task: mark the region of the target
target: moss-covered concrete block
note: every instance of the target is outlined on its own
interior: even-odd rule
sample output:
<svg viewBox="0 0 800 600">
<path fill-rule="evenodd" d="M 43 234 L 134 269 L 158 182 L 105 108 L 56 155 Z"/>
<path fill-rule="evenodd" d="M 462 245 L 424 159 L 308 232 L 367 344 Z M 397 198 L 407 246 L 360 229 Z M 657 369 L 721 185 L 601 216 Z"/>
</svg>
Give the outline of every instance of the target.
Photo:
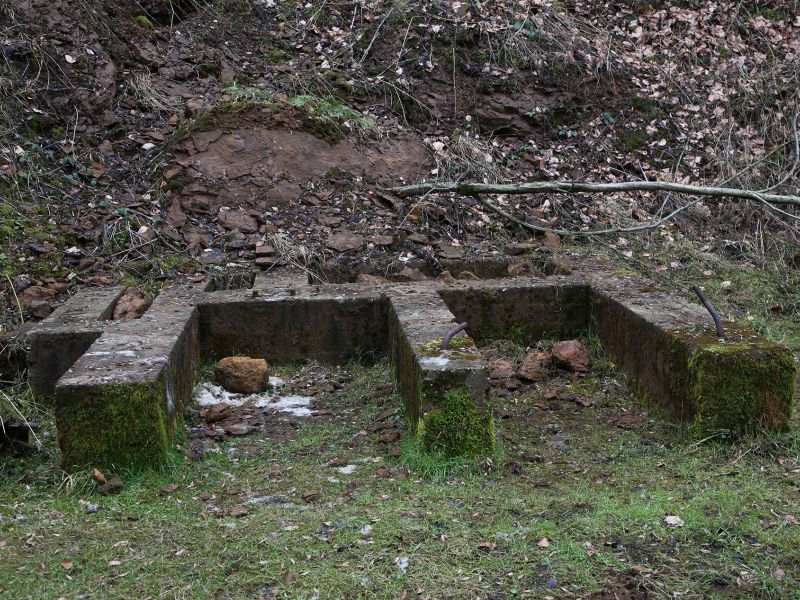
<svg viewBox="0 0 800 600">
<path fill-rule="evenodd" d="M 159 466 L 166 458 L 171 438 L 165 386 L 160 382 L 144 382 L 106 386 L 83 386 L 58 389 L 56 416 L 58 427 L 58 439 L 61 450 L 61 467 L 68 471 L 89 467 L 139 470 Z"/>
<path fill-rule="evenodd" d="M 437 402 L 428 405 L 429 409 L 424 412 L 417 427 L 417 434 L 421 440 L 426 451 L 440 452 L 448 456 L 473 455 L 489 455 L 495 451 L 495 429 L 492 413 L 489 406 L 480 407 L 475 404 L 466 389 L 455 389 L 449 391 Z"/>
<path fill-rule="evenodd" d="M 703 433 L 721 429 L 737 432 L 746 432 L 761 429 L 780 430 L 788 427 L 795 401 L 796 366 L 790 350 L 757 335 L 745 328 L 729 326 L 724 340 L 720 340 L 710 333 L 695 335 L 675 332 L 675 354 L 681 361 L 685 360 L 685 373 L 677 378 L 678 383 L 682 379 L 692 408 L 694 425 Z"/>
<path fill-rule="evenodd" d="M 69 471 L 91 466 L 139 470 L 159 466 L 166 460 L 176 422 L 191 397 L 194 376 L 199 359 L 199 321 L 195 303 L 203 290 L 176 285 L 163 290 L 141 319 L 111 322 L 83 356 L 58 380 L 55 390 L 56 420 L 62 467 Z"/>
</svg>

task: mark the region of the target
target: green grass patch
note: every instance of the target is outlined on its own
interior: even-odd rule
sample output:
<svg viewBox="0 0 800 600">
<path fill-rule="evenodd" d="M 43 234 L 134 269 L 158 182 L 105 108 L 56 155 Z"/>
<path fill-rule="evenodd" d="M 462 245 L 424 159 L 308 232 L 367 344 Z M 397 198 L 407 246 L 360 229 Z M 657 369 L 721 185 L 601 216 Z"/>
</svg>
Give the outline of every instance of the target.
<svg viewBox="0 0 800 600">
<path fill-rule="evenodd" d="M 800 566 L 796 550 L 800 543 L 800 504 L 794 471 L 800 463 L 800 439 L 797 432 L 741 439 L 732 444 L 698 442 L 670 424 L 650 419 L 633 431 L 610 425 L 615 414 L 641 410 L 613 372 L 592 373 L 595 403 L 592 407 L 543 408 L 542 391 L 534 387 L 494 403 L 514 415 L 496 422 L 501 451 L 490 458 L 449 458 L 422 452 L 419 441 L 408 430 L 396 445 L 378 442 L 381 432 L 370 429 L 379 414 L 402 404 L 387 388 L 388 365 L 328 367 L 309 364 L 280 369 L 281 377 L 313 386 L 332 380 L 344 382 L 338 391 L 317 395 L 316 404 L 331 409 L 330 417 L 297 420 L 270 418 L 260 432 L 222 442 L 179 437 L 167 467 L 142 474 L 122 473 L 126 488 L 117 496 L 100 496 L 89 470 L 67 477 L 58 471 L 51 419 L 41 413 L 43 451 L 23 458 L 0 457 L 0 589 L 10 598 L 74 597 L 91 590 L 105 598 L 155 597 L 280 598 L 502 598 L 583 598 L 595 593 L 622 594 L 623 587 L 645 590 L 650 598 L 669 598 L 678 589 L 688 598 L 791 598 L 800 584 Z M 663 520 L 668 515 L 680 516 L 685 525 L 672 529 Z M 229 514 L 238 506 L 250 511 L 239 519 Z M 401 428 L 400 412 L 387 422 Z M 161 492 L 170 483 L 178 487 L 173 493 Z"/>
</svg>

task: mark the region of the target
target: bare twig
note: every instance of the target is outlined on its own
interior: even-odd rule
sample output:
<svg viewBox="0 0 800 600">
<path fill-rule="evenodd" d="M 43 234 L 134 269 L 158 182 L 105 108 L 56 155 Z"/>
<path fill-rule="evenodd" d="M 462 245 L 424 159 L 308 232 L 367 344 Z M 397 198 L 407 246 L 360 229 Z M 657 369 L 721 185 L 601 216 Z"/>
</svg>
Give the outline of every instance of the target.
<svg viewBox="0 0 800 600">
<path fill-rule="evenodd" d="M 719 315 L 710 302 L 705 296 L 699 286 L 695 284 L 691 288 L 699 298 L 715 322 L 716 331 L 718 338 L 724 338 L 724 331 L 721 319 Z"/>
<path fill-rule="evenodd" d="M 10 288 L 13 294 L 18 308 L 20 319 L 20 323 L 24 323 L 25 319 L 24 318 L 24 314 L 23 309 L 15 288 L 11 279 L 7 273 L 6 278 L 8 282 Z"/>
<path fill-rule="evenodd" d="M 361 58 L 360 63 L 363 63 L 366 59 L 374 44 L 382 27 L 387 20 L 393 13 L 395 9 L 395 6 L 394 5 L 384 16 L 378 25 L 374 34 L 369 44 Z"/>
<path fill-rule="evenodd" d="M 463 322 L 463 323 L 456 325 L 445 334 L 441 347 L 441 349 L 448 349 L 451 339 L 456 335 L 467 328 L 468 324 L 467 322 Z"/>
<path fill-rule="evenodd" d="M 548 228 L 535 225 L 525 222 L 515 217 L 509 213 L 478 196 L 477 201 L 497 214 L 529 231 L 541 233 L 553 233 L 564 236 L 581 237 L 587 237 L 605 235 L 611 235 L 623 233 L 632 233 L 656 228 L 672 219 L 681 212 L 699 203 L 701 200 L 694 200 L 678 208 L 662 218 L 645 224 L 627 228 L 612 228 L 599 230 L 583 231 L 572 231 L 553 228 Z"/>
<path fill-rule="evenodd" d="M 792 121 L 792 127 L 795 151 L 795 160 L 792 166 L 781 180 L 774 184 L 764 189 L 758 190 L 758 193 L 762 194 L 773 190 L 779 187 L 788 181 L 793 177 L 795 172 L 800 166 L 800 137 L 798 137 L 797 123 L 800 112 L 795 112 Z"/>
<path fill-rule="evenodd" d="M 38 437 L 35 432 L 36 427 L 35 426 L 36 424 L 29 422 L 25 416 L 19 409 L 9 396 L 4 392 L 0 389 L 0 394 L 5 398 L 6 402 L 19 416 L 22 420 L 22 423 L 29 428 L 30 433 L 32 434 L 36 442 L 38 448 L 42 447 L 41 441 Z"/>
</svg>

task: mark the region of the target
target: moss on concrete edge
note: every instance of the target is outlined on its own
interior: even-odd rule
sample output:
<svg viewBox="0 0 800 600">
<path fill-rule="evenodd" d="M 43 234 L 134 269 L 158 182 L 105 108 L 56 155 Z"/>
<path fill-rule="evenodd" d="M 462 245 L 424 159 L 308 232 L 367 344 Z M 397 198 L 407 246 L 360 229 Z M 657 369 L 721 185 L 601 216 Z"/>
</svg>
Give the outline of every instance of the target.
<svg viewBox="0 0 800 600">
<path fill-rule="evenodd" d="M 750 433 L 760 429 L 783 430 L 788 428 L 794 407 L 797 370 L 792 353 L 789 349 L 761 337 L 744 327 L 729 326 L 726 340 L 722 341 L 710 334 L 694 335 L 683 333 L 677 335 L 675 348 L 678 356 L 683 356 L 684 366 L 683 383 L 694 414 L 693 425 L 702 435 L 716 430 L 726 430 L 736 433 Z"/>
<path fill-rule="evenodd" d="M 58 390 L 56 414 L 59 444 L 61 448 L 61 467 L 67 471 L 74 471 L 87 467 L 140 470 L 157 467 L 165 463 L 170 441 L 165 393 L 165 387 L 161 382 Z"/>
<path fill-rule="evenodd" d="M 782 430 L 787 428 L 792 415 L 795 393 L 796 368 L 792 354 L 788 349 L 775 345 L 771 348 L 755 347 L 739 351 L 720 351 L 713 346 L 697 348 L 689 360 L 689 367 L 695 411 L 695 424 L 701 432 L 724 429 L 742 433 L 759 429 Z"/>
<path fill-rule="evenodd" d="M 489 455 L 495 451 L 495 429 L 491 409 L 482 409 L 474 404 L 466 389 L 454 389 L 445 393 L 439 402 L 421 418 L 417 428 L 417 434 L 420 438 L 426 451 L 439 452 L 447 456 L 474 455 Z"/>
</svg>

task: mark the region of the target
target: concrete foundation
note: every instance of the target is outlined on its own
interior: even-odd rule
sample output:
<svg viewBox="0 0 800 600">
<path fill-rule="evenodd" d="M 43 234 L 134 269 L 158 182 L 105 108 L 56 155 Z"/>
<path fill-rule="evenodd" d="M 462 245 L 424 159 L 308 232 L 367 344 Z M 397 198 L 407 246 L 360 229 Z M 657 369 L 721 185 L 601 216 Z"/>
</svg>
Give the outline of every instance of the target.
<svg viewBox="0 0 800 600">
<path fill-rule="evenodd" d="M 650 282 L 627 276 L 610 276 L 607 266 L 594 264 L 564 275 L 442 282 L 314 285 L 293 275 L 279 279 L 257 279 L 253 288 L 212 292 L 175 286 L 162 292 L 142 319 L 123 322 L 106 321 L 120 290 L 114 289 L 77 297 L 44 322 L 30 337 L 31 384 L 41 397 L 55 396 L 58 433 L 64 469 L 74 469 L 89 465 L 148 467 L 164 461 L 177 417 L 191 396 L 195 370 L 199 362 L 239 353 L 281 364 L 306 358 L 335 363 L 390 357 L 410 425 L 425 438 L 427 418 L 441 437 L 443 423 L 459 423 L 451 407 L 470 405 L 463 422 L 491 428 L 491 410 L 486 401 L 488 365 L 470 339 L 463 337 L 449 350 L 440 350 L 441 340 L 455 323 L 467 321 L 469 336 L 522 336 L 528 340 L 573 337 L 591 328 L 642 392 L 675 420 L 694 422 L 699 428 L 745 430 L 759 427 L 786 428 L 794 400 L 795 365 L 790 351 L 740 328 L 731 340 L 721 341 L 708 334 L 714 329 L 703 308 L 662 292 Z M 469 438 L 493 443 L 493 433 L 476 431 Z M 735 384 L 723 385 L 735 371 Z"/>
</svg>

